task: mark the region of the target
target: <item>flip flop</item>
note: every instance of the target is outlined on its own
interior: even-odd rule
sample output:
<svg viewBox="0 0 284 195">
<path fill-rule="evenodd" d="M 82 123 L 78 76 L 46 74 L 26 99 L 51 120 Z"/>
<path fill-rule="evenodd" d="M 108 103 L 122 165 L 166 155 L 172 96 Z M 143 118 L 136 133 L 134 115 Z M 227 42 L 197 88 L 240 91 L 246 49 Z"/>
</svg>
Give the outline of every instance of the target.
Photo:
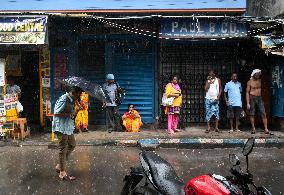
<svg viewBox="0 0 284 195">
<path fill-rule="evenodd" d="M 67 176 L 69 175 L 65 175 L 65 176 L 61 178 L 61 177 L 58 178 L 62 181 L 69 181 L 67 180 L 71 181 L 76 180 L 76 177 L 75 177 L 71 175 Z"/>
<path fill-rule="evenodd" d="M 255 134 L 256 132 L 255 131 L 251 131 L 251 134 Z"/>
<path fill-rule="evenodd" d="M 265 134 L 274 135 L 274 134 L 269 131 L 265 131 Z"/>
<path fill-rule="evenodd" d="M 239 130 L 234 130 L 237 132 L 241 132 L 241 130 L 237 129 Z"/>
<path fill-rule="evenodd" d="M 206 129 L 205 133 L 209 133 L 211 131 L 208 129 Z"/>
<path fill-rule="evenodd" d="M 221 131 L 219 129 L 215 129 L 215 132 L 219 133 Z"/>
<path fill-rule="evenodd" d="M 181 132 L 181 130 L 177 129 L 175 129 L 174 132 Z"/>
<path fill-rule="evenodd" d="M 76 180 L 76 177 L 71 175 L 69 175 L 68 178 L 70 181 Z"/>
</svg>

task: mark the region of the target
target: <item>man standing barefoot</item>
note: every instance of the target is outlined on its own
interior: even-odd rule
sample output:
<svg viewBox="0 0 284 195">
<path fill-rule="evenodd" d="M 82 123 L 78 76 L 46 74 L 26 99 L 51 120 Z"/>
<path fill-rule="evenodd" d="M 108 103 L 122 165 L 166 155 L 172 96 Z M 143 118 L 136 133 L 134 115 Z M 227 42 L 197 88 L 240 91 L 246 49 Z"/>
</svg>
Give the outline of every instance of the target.
<svg viewBox="0 0 284 195">
<path fill-rule="evenodd" d="M 265 134 L 269 134 L 269 131 L 267 127 L 267 119 L 263 101 L 261 95 L 261 70 L 259 69 L 254 69 L 251 75 L 251 79 L 247 82 L 246 95 L 247 108 L 249 112 L 251 125 L 252 125 L 252 132 L 250 133 L 254 134 L 255 132 L 255 122 L 254 117 L 256 112 L 256 108 L 257 106 L 260 115 L 261 115 L 264 126 Z"/>
</svg>

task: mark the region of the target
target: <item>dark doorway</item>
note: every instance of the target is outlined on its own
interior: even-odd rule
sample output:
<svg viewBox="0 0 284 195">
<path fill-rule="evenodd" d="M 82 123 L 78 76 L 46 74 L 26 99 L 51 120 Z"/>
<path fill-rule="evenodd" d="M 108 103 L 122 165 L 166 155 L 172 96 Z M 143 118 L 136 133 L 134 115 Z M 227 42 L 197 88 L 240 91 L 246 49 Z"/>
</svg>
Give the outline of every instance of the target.
<svg viewBox="0 0 284 195">
<path fill-rule="evenodd" d="M 80 66 L 79 75 L 99 84 L 103 84 L 105 80 L 105 41 L 103 40 L 92 40 L 86 39 L 88 40 L 81 40 L 79 43 L 79 62 Z M 89 102 L 90 100 L 89 115 L 89 123 L 92 125 L 101 125 L 105 123 L 105 110 L 101 110 L 102 103 L 95 99 L 91 97 L 90 96 Z"/>
<path fill-rule="evenodd" d="M 22 104 L 24 108 L 24 110 L 21 115 L 27 118 L 29 124 L 39 124 L 40 122 L 40 110 L 39 87 L 40 89 L 39 80 L 39 52 L 37 51 L 22 51 L 21 54 L 21 62 L 22 76 L 18 78 L 17 84 L 21 87 L 21 92 L 22 90 L 20 101 Z"/>
</svg>

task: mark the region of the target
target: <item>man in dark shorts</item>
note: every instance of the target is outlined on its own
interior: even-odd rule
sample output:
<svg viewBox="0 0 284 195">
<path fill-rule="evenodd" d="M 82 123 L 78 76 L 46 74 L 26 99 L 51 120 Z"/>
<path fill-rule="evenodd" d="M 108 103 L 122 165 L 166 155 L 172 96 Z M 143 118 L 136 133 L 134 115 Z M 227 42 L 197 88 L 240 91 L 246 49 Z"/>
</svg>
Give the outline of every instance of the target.
<svg viewBox="0 0 284 195">
<path fill-rule="evenodd" d="M 261 70 L 257 69 L 254 69 L 251 75 L 251 79 L 247 82 L 246 95 L 247 108 L 249 112 L 251 125 L 252 125 L 252 132 L 250 133 L 254 134 L 256 132 L 255 129 L 255 122 L 254 118 L 256 113 L 256 107 L 263 120 L 265 134 L 270 134 L 270 133 L 267 127 L 267 119 L 263 101 L 261 95 Z"/>
<path fill-rule="evenodd" d="M 242 105 L 241 94 L 242 90 L 241 83 L 238 82 L 236 73 L 233 73 L 231 77 L 231 81 L 227 83 L 226 83 L 224 91 L 224 98 L 228 107 L 227 110 L 227 116 L 230 120 L 230 125 L 231 127 L 230 132 L 233 132 L 234 130 L 233 124 L 235 118 L 236 124 L 235 132 L 236 131 L 240 131 L 239 128 L 239 120 L 242 110 Z M 227 99 L 227 95 L 228 93 L 228 97 Z"/>
<path fill-rule="evenodd" d="M 114 79 L 114 75 L 112 74 L 107 74 L 106 77 L 106 81 L 107 81 L 103 86 L 103 90 L 105 91 L 107 98 L 108 102 L 104 102 L 103 107 L 107 108 L 106 109 L 106 126 L 109 133 L 110 133 L 113 131 L 122 131 L 121 121 L 121 118 L 119 114 L 119 106 L 116 101 L 117 97 L 117 91 L 119 87 L 119 85 Z"/>
</svg>

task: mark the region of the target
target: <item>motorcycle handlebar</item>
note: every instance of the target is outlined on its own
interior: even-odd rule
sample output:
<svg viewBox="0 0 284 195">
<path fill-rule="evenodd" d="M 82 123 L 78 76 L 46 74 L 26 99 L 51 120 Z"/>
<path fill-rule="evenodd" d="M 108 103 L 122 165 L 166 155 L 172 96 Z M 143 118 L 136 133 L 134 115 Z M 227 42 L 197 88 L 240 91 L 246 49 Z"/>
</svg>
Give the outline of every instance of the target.
<svg viewBox="0 0 284 195">
<path fill-rule="evenodd" d="M 241 167 L 238 165 L 236 165 L 231 168 L 231 173 L 238 178 L 239 178 L 243 177 L 243 173 Z"/>
<path fill-rule="evenodd" d="M 251 173 L 247 172 L 248 173 L 243 173 L 243 172 L 239 165 L 236 165 L 231 168 L 231 173 L 236 177 L 235 182 L 242 186 L 245 186 L 243 187 L 248 188 L 248 185 L 251 185 L 255 186 L 253 182 L 253 175 Z"/>
</svg>

